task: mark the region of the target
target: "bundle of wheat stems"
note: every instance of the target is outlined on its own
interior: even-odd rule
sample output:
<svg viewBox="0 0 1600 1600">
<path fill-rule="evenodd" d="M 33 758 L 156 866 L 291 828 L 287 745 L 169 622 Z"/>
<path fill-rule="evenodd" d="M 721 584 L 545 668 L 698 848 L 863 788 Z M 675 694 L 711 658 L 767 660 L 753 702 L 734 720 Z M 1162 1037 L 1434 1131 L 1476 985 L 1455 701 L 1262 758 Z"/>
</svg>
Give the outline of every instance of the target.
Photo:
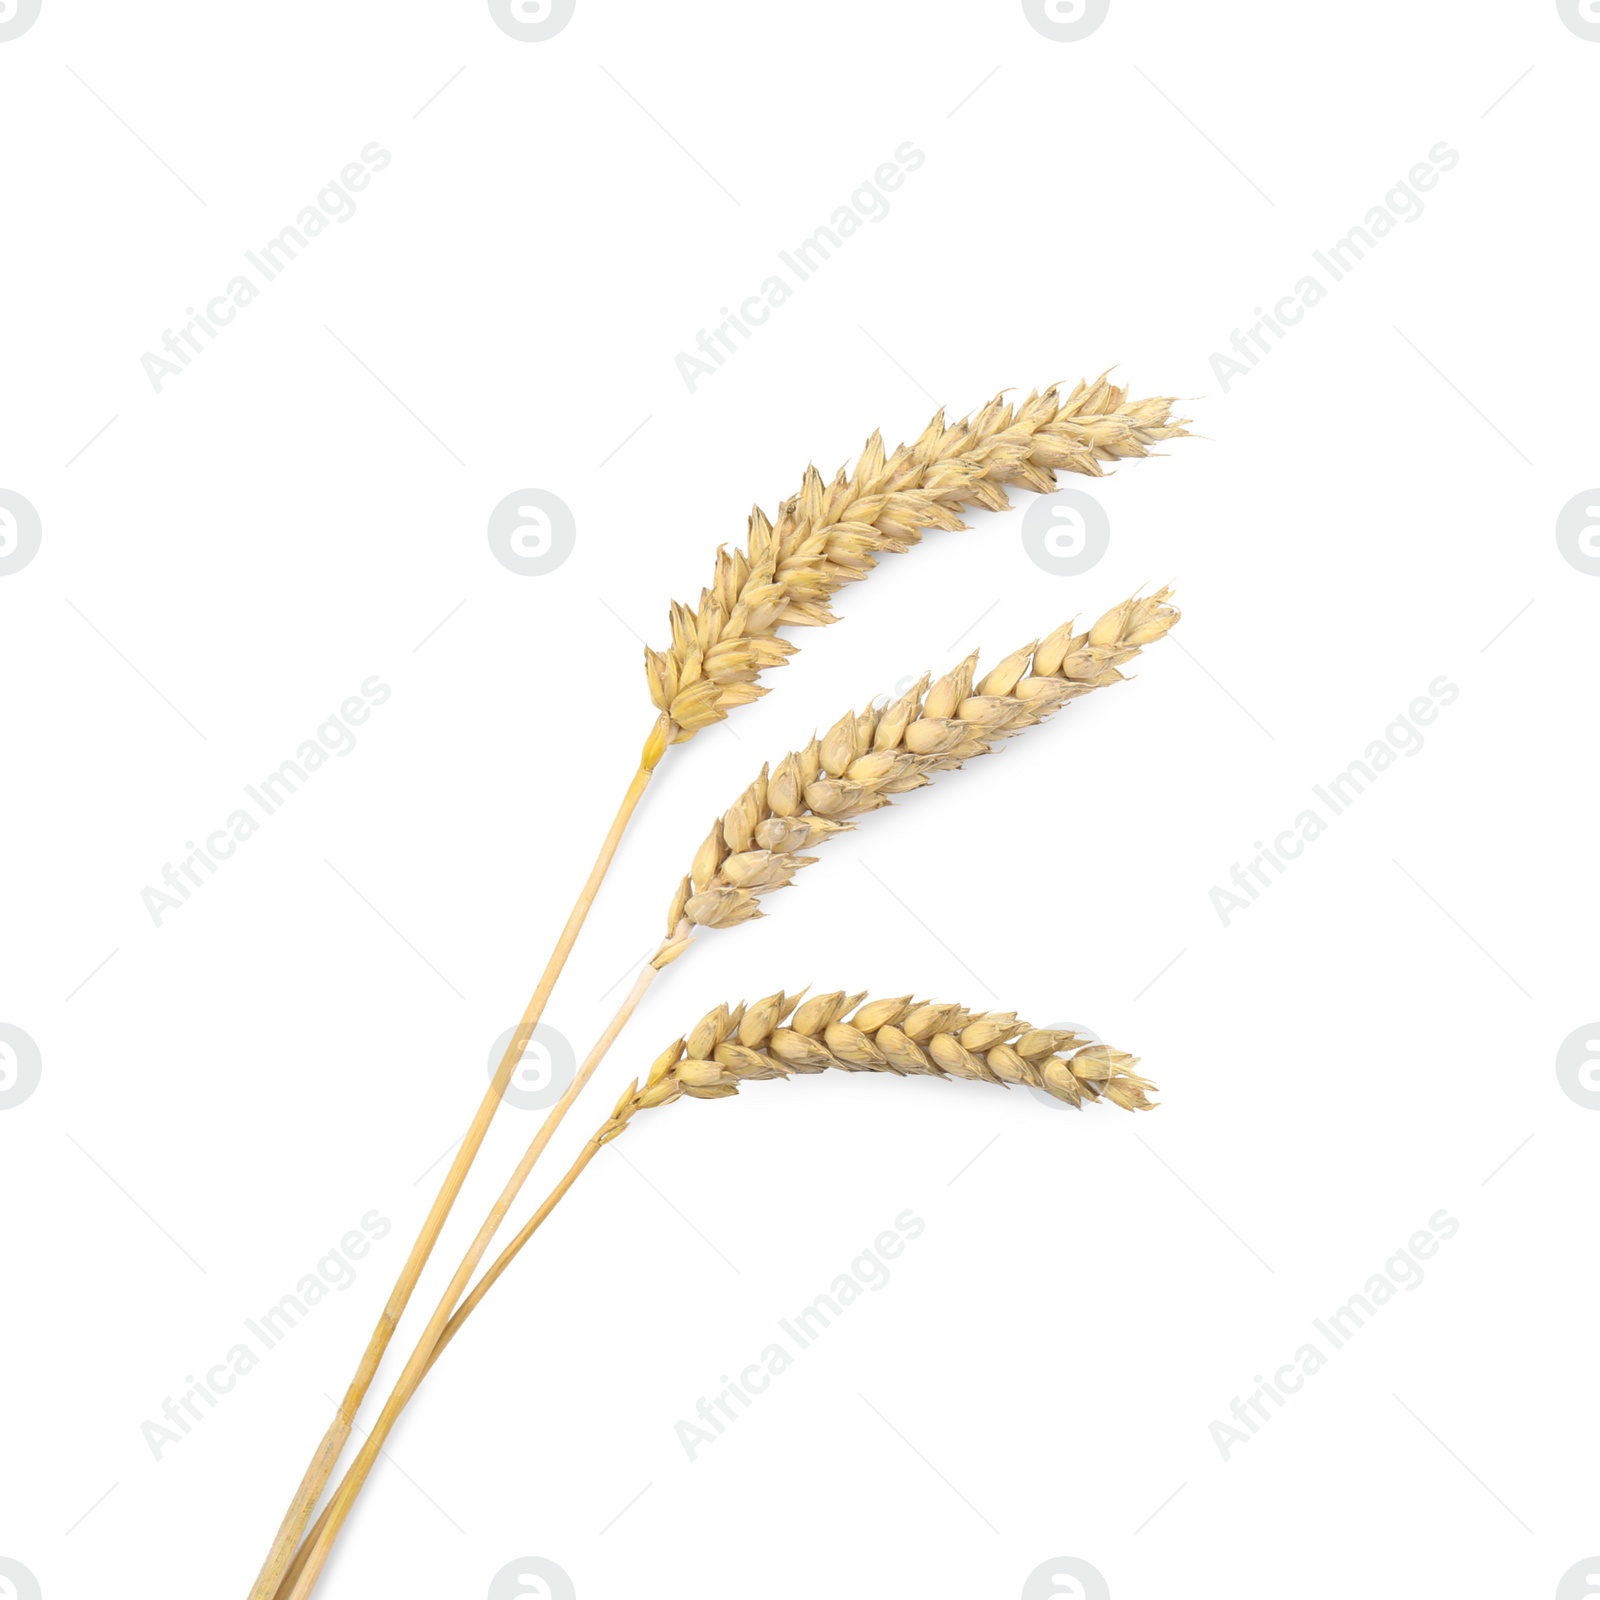
<svg viewBox="0 0 1600 1600">
<path fill-rule="evenodd" d="M 854 469 L 826 484 L 813 467 L 774 521 L 753 510 L 744 551 L 719 551 L 714 579 L 696 609 L 673 605 L 669 649 L 645 652 L 649 686 L 659 716 L 592 870 L 420 1231 L 340 1406 L 290 1504 L 249 1600 L 304 1600 L 390 1426 L 434 1356 L 469 1279 L 533 1165 L 660 969 L 683 953 L 698 926 L 728 926 L 759 914 L 758 898 L 814 858 L 797 854 L 858 817 L 1036 721 L 1077 695 L 1120 678 L 1117 667 L 1177 620 L 1161 594 L 1119 606 L 1082 636 L 1066 628 L 1015 654 L 975 685 L 972 658 L 931 688 L 926 681 L 885 711 L 854 714 L 759 778 L 713 829 L 673 901 L 668 934 L 534 1140 L 451 1281 L 377 1425 L 317 1525 L 301 1545 L 301 1535 L 349 1437 L 353 1421 L 652 773 L 668 749 L 767 692 L 757 679 L 794 651 L 776 630 L 832 622 L 832 594 L 871 573 L 878 553 L 907 551 L 928 527 L 959 529 L 963 507 L 1005 508 L 1007 483 L 1048 492 L 1059 469 L 1098 477 L 1104 461 L 1147 455 L 1154 443 L 1186 432 L 1166 397 L 1135 401 L 1103 378 L 1062 398 L 1054 387 L 1013 406 L 998 397 L 971 417 L 948 425 L 938 414 L 915 443 L 887 454 L 875 433 Z"/>
</svg>

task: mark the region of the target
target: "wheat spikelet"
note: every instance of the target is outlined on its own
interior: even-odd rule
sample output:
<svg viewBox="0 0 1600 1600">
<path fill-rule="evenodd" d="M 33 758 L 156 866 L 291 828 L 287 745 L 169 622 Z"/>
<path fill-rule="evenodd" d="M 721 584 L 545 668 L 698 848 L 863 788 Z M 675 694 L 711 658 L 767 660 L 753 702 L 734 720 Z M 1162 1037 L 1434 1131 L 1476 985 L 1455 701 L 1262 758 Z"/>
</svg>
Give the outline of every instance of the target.
<svg viewBox="0 0 1600 1600">
<path fill-rule="evenodd" d="M 744 551 L 719 550 L 713 583 L 694 608 L 674 603 L 670 617 L 672 643 L 665 651 L 645 650 L 651 699 L 668 721 L 668 739 L 678 743 L 767 692 L 757 681 L 763 670 L 783 664 L 796 647 L 776 635 L 779 627 L 823 625 L 835 620 L 830 598 L 840 587 L 868 576 L 881 552 L 905 552 L 920 540 L 924 528 L 961 529 L 960 511 L 969 507 L 1007 508 L 1006 483 L 1049 493 L 1059 470 L 1099 477 L 1103 461 L 1148 455 L 1153 443 L 1185 435 L 1184 419 L 1172 419 L 1169 396 L 1128 401 L 1126 390 L 1101 379 L 1077 385 L 1064 401 L 1054 386 L 1012 407 L 999 395 L 972 416 L 950 424 L 939 411 L 916 441 L 886 455 L 880 434 L 872 434 L 851 475 L 842 468 L 830 484 L 809 466 L 799 492 L 781 505 L 776 523 L 754 508 Z"/>
<path fill-rule="evenodd" d="M 1073 622 L 1013 653 L 976 683 L 976 652 L 931 686 L 927 676 L 889 707 L 846 714 L 823 736 L 764 772 L 713 826 L 675 896 L 668 915 L 668 940 L 656 958 L 658 965 L 675 958 L 696 926 L 729 927 L 761 915 L 761 894 L 789 885 L 795 873 L 818 858 L 800 853 L 854 824 L 853 819 L 891 803 L 892 796 L 923 786 L 933 773 L 949 770 L 1051 714 L 1072 699 L 1123 679 L 1120 667 L 1170 630 L 1181 614 L 1165 603 L 1171 591 L 1164 588 L 1149 596 L 1132 598 L 1105 614 L 1087 632 L 1075 633 Z"/>
<path fill-rule="evenodd" d="M 637 1111 L 670 1103 L 682 1096 L 709 1099 L 735 1095 L 743 1082 L 838 1070 L 944 1077 L 1037 1088 L 1075 1106 L 1103 1097 L 1129 1111 L 1154 1108 L 1146 1093 L 1156 1087 L 1133 1071 L 1138 1058 L 1062 1030 L 1036 1029 L 1012 1012 L 975 1012 L 958 1005 L 914 1000 L 910 995 L 875 1001 L 838 991 L 807 999 L 779 991 L 749 1006 L 719 1005 L 658 1057 L 641 1088 L 630 1088 L 613 1114 L 616 1134 Z"/>
</svg>

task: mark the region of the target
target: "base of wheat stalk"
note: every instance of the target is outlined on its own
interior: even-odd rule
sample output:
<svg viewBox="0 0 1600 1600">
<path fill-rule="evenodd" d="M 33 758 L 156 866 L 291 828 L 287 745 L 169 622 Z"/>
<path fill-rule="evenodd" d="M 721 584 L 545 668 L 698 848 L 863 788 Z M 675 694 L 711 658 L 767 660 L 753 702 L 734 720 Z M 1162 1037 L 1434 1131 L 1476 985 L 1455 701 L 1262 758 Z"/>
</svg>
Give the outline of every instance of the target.
<svg viewBox="0 0 1600 1600">
<path fill-rule="evenodd" d="M 489 1125 L 523 1056 L 633 814 L 666 747 L 665 729 L 659 727 L 646 742 L 638 771 L 632 779 L 582 890 L 448 1171 L 381 1314 L 333 1420 L 313 1456 L 275 1535 L 274 1543 L 251 1591 L 251 1600 L 275 1600 L 310 1516 L 330 1479 L 352 1431 L 355 1418 L 488 1131 Z"/>
</svg>

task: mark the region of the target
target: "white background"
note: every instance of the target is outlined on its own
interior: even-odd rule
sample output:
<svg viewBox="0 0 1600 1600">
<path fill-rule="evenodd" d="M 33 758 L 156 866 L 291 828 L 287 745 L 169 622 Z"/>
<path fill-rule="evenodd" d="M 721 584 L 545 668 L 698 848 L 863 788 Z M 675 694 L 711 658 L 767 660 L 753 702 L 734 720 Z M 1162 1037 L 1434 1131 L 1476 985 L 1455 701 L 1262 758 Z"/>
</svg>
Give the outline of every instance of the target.
<svg viewBox="0 0 1600 1600">
<path fill-rule="evenodd" d="M 651 722 L 634 635 L 661 643 L 668 597 L 696 598 L 717 545 L 880 426 L 892 444 L 932 411 L 1117 365 L 1136 392 L 1182 394 L 1198 435 L 1092 486 L 1112 525 L 1110 553 L 1082 577 L 1044 573 L 1023 550 L 1020 506 L 888 560 L 754 705 L 664 766 L 548 1015 L 580 1051 L 604 1022 L 711 814 L 811 728 L 980 642 L 992 656 L 1149 583 L 1176 582 L 1186 620 L 1121 686 L 839 840 L 759 924 L 709 938 L 658 984 L 529 1191 L 529 1206 L 630 1076 L 713 1002 L 809 983 L 943 997 L 1083 1023 L 1142 1058 L 1166 1101 L 1154 1115 L 1059 1111 L 976 1085 L 827 1076 L 655 1114 L 600 1160 L 429 1380 L 377 1470 L 318 1593 L 480 1595 L 518 1557 L 557 1562 L 582 1598 L 1083 1594 L 1040 1565 L 1070 1555 L 1131 1596 L 1551 1595 L 1595 1551 L 1594 1160 L 1600 1117 L 1561 1090 L 1557 1047 L 1595 1017 L 1593 622 L 1600 581 L 1561 556 L 1557 513 L 1596 481 L 1593 108 L 1600 53 L 1548 3 L 1314 7 L 1121 0 L 1082 42 L 1047 40 L 1016 4 L 579 5 L 557 38 L 519 43 L 482 6 L 45 6 L 0 52 L 5 294 L 0 483 L 39 511 L 40 553 L 0 584 L 6 818 L 0 1019 L 38 1044 L 40 1086 L 0 1119 L 5 1294 L 0 1546 L 45 1596 L 242 1596 L 483 1085 L 491 1043 L 517 1016 Z M 158 929 L 140 896 L 374 673 L 393 695 L 309 784 Z M 927 1226 L 870 1292 L 692 1463 L 673 1431 L 908 1208 Z M 140 362 L 373 140 L 393 158 L 335 223 L 158 394 Z M 926 161 L 752 339 L 691 393 L 674 361 L 909 140 Z M 1443 674 L 1460 695 L 1284 875 L 1225 927 L 1209 896 Z M 159 1462 L 140 1431 L 374 1209 L 390 1235 Z M 1225 1461 L 1210 1431 L 1442 1208 L 1459 1231 L 1288 1404 Z M 1460 161 L 1291 334 L 1225 390 L 1211 361 L 1443 140 Z M 514 576 L 488 548 L 489 510 L 532 486 L 572 507 L 576 550 L 546 577 Z M 389 1376 L 537 1114 L 507 1109 L 385 1370 Z"/>
</svg>

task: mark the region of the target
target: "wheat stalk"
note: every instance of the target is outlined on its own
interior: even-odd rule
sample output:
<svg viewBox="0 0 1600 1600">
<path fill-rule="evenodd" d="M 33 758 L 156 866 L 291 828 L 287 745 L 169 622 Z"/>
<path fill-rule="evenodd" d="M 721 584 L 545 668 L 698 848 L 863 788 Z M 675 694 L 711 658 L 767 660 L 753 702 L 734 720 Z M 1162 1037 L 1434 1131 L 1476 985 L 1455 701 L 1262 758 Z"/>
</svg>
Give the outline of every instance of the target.
<svg viewBox="0 0 1600 1600">
<path fill-rule="evenodd" d="M 886 454 L 879 434 L 871 436 L 851 476 L 841 470 L 830 485 L 810 466 L 798 493 L 782 504 L 776 522 L 753 509 L 743 552 L 718 551 L 713 581 L 696 608 L 672 606 L 672 645 L 665 651 L 646 650 L 648 689 L 660 714 L 603 846 L 425 1220 L 334 1419 L 308 1466 L 249 1597 L 270 1600 L 288 1587 L 283 1578 L 310 1514 L 346 1445 L 356 1415 L 574 944 L 622 837 L 665 750 L 768 692 L 757 680 L 764 669 L 784 663 L 796 647 L 777 635 L 782 627 L 823 625 L 835 620 L 830 596 L 873 571 L 879 553 L 909 550 L 927 528 L 960 529 L 962 508 L 1006 508 L 1008 483 L 1048 493 L 1059 470 L 1099 477 L 1103 462 L 1148 455 L 1160 440 L 1185 436 L 1184 418 L 1173 419 L 1169 396 L 1133 400 L 1103 375 L 1092 384 L 1080 382 L 1063 401 L 1055 385 L 1013 407 L 998 396 L 968 418 L 949 424 L 939 412 L 916 441 Z"/>
<path fill-rule="evenodd" d="M 530 1040 L 632 816 L 666 746 L 663 729 L 653 732 L 578 898 L 568 916 L 555 947 L 437 1193 L 332 1420 L 304 1472 L 250 1593 L 250 1600 L 273 1600 L 291 1581 L 287 1573 L 312 1510 L 320 1498 L 349 1439 L 356 1416 L 488 1130 L 491 1121 Z"/>
<path fill-rule="evenodd" d="M 1010 655 L 975 684 L 976 652 L 930 688 L 927 678 L 885 710 L 846 714 L 828 734 L 763 774 L 713 827 L 672 901 L 667 936 L 645 964 L 631 990 L 531 1143 L 447 1287 L 382 1411 L 284 1581 L 285 1600 L 305 1600 L 401 1409 L 428 1367 L 470 1276 L 550 1138 L 661 971 L 688 949 L 696 927 L 731 927 L 760 915 L 760 894 L 787 885 L 796 871 L 818 858 L 793 853 L 851 826 L 850 819 L 890 803 L 891 795 L 924 785 L 933 773 L 955 768 L 1091 690 L 1123 680 L 1119 668 L 1167 633 L 1180 617 L 1165 588 L 1116 606 L 1082 634 L 1070 624 Z"/>
<path fill-rule="evenodd" d="M 836 1069 L 964 1079 L 1008 1086 L 1032 1086 L 1076 1107 L 1103 1098 L 1129 1111 L 1154 1109 L 1147 1093 L 1156 1086 L 1135 1072 L 1136 1057 L 1064 1030 L 1036 1029 L 1012 1012 L 975 1012 L 958 1005 L 913 1000 L 910 996 L 874 1001 L 839 991 L 810 998 L 779 991 L 748 1006 L 720 1004 L 657 1057 L 644 1081 L 630 1083 L 607 1120 L 592 1135 L 561 1180 L 472 1288 L 425 1354 L 409 1363 L 377 1424 L 385 1435 L 451 1340 L 604 1145 L 619 1137 L 640 1111 L 667 1105 L 682 1097 L 709 1099 L 735 1095 L 743 1083 Z M 306 1550 L 314 1550 L 336 1512 L 337 1497 L 310 1533 Z M 303 1560 L 290 1571 L 293 1578 L 304 1573 Z"/>
</svg>

